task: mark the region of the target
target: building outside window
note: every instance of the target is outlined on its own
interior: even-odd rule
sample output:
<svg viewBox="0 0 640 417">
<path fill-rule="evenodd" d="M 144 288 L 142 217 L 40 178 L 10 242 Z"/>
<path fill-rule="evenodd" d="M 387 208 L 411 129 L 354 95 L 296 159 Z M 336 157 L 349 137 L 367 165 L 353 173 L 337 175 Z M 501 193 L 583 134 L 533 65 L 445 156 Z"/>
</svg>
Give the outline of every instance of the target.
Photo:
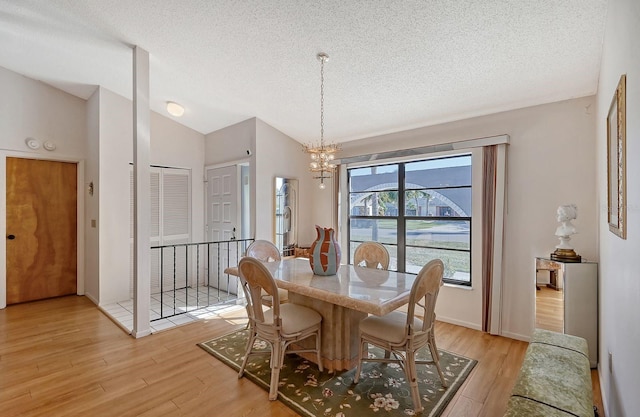
<svg viewBox="0 0 640 417">
<path fill-rule="evenodd" d="M 348 169 L 349 193 L 349 252 L 351 261 L 356 247 L 363 241 L 378 241 L 388 249 L 391 258 L 390 269 L 403 272 L 416 273 L 431 259 L 441 258 L 445 266 L 445 282 L 463 285 L 471 285 L 471 239 L 472 159 L 470 154 L 372 166 L 362 166 Z"/>
</svg>

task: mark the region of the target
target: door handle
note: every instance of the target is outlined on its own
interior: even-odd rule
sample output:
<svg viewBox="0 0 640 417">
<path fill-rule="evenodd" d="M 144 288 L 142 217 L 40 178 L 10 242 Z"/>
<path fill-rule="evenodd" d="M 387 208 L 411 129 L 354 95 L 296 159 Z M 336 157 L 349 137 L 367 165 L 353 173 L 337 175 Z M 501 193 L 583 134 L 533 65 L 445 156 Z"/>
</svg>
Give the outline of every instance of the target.
<svg viewBox="0 0 640 417">
<path fill-rule="evenodd" d="M 7 236 L 8 241 L 9 240 L 13 240 L 15 239 L 15 235 L 11 234 Z"/>
</svg>

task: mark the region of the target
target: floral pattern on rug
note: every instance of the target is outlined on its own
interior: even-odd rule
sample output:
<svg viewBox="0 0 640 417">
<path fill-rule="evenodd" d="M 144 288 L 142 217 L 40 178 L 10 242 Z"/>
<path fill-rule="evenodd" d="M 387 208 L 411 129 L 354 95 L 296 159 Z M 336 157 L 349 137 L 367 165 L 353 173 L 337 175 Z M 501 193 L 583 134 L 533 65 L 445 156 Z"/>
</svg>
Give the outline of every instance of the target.
<svg viewBox="0 0 640 417">
<path fill-rule="evenodd" d="M 371 362 L 364 362 L 360 380 L 358 384 L 353 383 L 355 369 L 333 373 L 325 372 L 320 373 L 315 363 L 293 354 L 287 354 L 280 375 L 278 399 L 303 416 L 346 417 L 367 415 L 384 416 L 398 416 L 415 415 L 409 387 L 406 377 L 401 367 L 394 363 L 387 364 Z M 418 415 L 422 416 L 435 417 L 440 415 L 475 365 L 477 361 L 440 350 L 440 363 L 449 386 L 446 390 L 442 386 L 435 365 L 418 365 L 419 389 L 425 410 Z M 248 330 L 240 330 L 198 345 L 234 369 L 238 371 L 246 351 Z M 251 356 L 245 371 L 245 376 L 268 391 L 271 371 L 269 364 L 269 344 L 257 339 L 253 347 L 265 351 L 265 356 Z M 383 351 L 374 347 L 369 347 L 369 357 L 383 357 Z M 428 347 L 418 353 L 417 359 L 429 360 Z"/>
</svg>

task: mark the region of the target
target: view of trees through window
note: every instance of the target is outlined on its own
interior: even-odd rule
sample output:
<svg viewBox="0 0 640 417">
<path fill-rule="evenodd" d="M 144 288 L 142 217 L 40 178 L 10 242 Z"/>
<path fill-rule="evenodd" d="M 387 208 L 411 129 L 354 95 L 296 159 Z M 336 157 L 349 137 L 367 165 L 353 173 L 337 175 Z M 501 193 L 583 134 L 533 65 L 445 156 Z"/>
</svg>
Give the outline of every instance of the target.
<svg viewBox="0 0 640 417">
<path fill-rule="evenodd" d="M 378 241 L 388 249 L 391 258 L 390 269 L 404 272 L 417 273 L 430 259 L 441 258 L 445 265 L 445 282 L 467 285 L 471 285 L 471 154 L 391 164 L 353 168 L 348 170 L 349 186 L 349 224 L 350 260 L 358 244 L 367 241 Z"/>
</svg>

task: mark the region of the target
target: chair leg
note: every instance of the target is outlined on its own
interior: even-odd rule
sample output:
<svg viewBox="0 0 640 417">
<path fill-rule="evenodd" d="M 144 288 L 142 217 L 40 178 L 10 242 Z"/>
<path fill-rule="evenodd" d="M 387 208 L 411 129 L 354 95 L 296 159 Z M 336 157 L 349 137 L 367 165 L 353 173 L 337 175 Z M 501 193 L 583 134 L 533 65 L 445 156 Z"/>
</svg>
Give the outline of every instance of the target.
<svg viewBox="0 0 640 417">
<path fill-rule="evenodd" d="M 245 329 L 249 329 L 251 326 L 251 320 L 252 314 L 250 309 L 248 305 L 246 306 L 247 314 L 247 319 L 248 319 L 247 323 L 245 327 Z"/>
<path fill-rule="evenodd" d="M 354 377 L 354 383 L 358 383 L 359 381 L 360 376 L 362 367 L 362 363 L 364 359 L 364 354 L 365 356 L 367 347 L 366 349 L 367 342 L 361 338 L 360 348 L 359 350 L 358 359 L 358 363 Z"/>
<path fill-rule="evenodd" d="M 281 341 L 276 343 L 273 343 L 272 348 L 270 366 L 271 364 L 271 375 L 269 396 L 269 400 L 277 400 L 280 369 L 281 369 L 283 362 L 284 348 Z"/>
<path fill-rule="evenodd" d="M 316 334 L 316 347 L 317 353 L 318 367 L 320 372 L 323 372 L 323 367 L 321 353 L 321 329 L 319 328 Z"/>
<path fill-rule="evenodd" d="M 432 331 L 429 337 L 429 343 L 428 343 L 431 355 L 438 372 L 443 387 L 449 387 L 446 381 L 442 370 L 439 362 L 440 358 L 435 341 L 435 337 Z"/>
<path fill-rule="evenodd" d="M 256 333 L 251 328 L 250 336 L 247 343 L 246 353 L 239 371 L 238 378 L 242 378 L 244 373 L 245 368 L 254 343 L 256 338 Z"/>
<path fill-rule="evenodd" d="M 247 341 L 247 343 L 246 350 L 249 351 L 249 350 L 252 345 L 252 344 L 249 343 L 253 343 L 252 337 L 256 338 L 255 337 L 256 334 L 255 329 L 251 321 L 248 321 L 246 326 L 245 330 L 249 330 L 250 335 Z"/>
<path fill-rule="evenodd" d="M 424 409 L 422 405 L 417 383 L 417 374 L 415 358 L 415 351 L 407 351 L 405 361 L 405 371 L 407 374 L 407 378 L 409 382 L 411 394 L 414 406 L 414 412 L 419 413 Z"/>
</svg>

